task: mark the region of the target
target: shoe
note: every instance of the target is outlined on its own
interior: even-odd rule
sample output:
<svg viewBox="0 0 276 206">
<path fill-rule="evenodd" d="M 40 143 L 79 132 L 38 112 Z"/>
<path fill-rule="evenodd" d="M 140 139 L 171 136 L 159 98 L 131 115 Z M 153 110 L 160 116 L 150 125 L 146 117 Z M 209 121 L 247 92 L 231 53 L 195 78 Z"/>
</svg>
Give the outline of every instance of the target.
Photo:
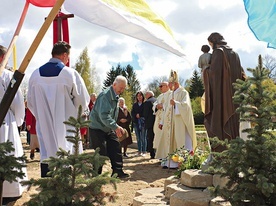
<svg viewBox="0 0 276 206">
<path fill-rule="evenodd" d="M 163 166 L 162 169 L 168 169 L 168 167 L 167 166 Z"/>
<path fill-rule="evenodd" d="M 116 175 L 114 174 L 118 175 L 116 177 L 121 179 L 128 178 L 130 175 L 126 173 L 125 173 L 122 171 L 113 171 L 112 175 L 110 176 Z"/>
<path fill-rule="evenodd" d="M 125 153 L 124 152 L 123 157 L 124 157 L 128 158 L 129 156 Z"/>
<path fill-rule="evenodd" d="M 141 153 L 141 156 L 145 157 L 147 155 L 145 153 Z"/>
<path fill-rule="evenodd" d="M 141 156 L 142 152 L 138 152 L 135 156 Z"/>
<path fill-rule="evenodd" d="M 30 159 L 32 159 L 33 161 L 34 157 L 34 153 L 31 153 L 30 155 Z"/>
<path fill-rule="evenodd" d="M 40 151 L 40 149 L 39 148 L 34 149 L 37 150 L 35 151 L 39 153 Z"/>
</svg>

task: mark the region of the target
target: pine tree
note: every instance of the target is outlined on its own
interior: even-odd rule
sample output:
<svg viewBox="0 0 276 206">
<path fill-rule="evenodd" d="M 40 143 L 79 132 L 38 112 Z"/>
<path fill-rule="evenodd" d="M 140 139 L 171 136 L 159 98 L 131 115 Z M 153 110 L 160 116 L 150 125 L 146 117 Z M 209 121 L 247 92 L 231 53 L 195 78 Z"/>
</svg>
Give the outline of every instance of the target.
<svg viewBox="0 0 276 206">
<path fill-rule="evenodd" d="M 272 206 L 276 205 L 276 134 L 270 129 L 275 128 L 276 123 L 272 121 L 272 117 L 275 117 L 276 111 L 276 106 L 270 103 L 275 99 L 275 95 L 265 83 L 268 78 L 269 70 L 263 68 L 261 55 L 256 69 L 247 69 L 252 73 L 253 77 L 248 77 L 245 81 L 239 80 L 234 84 L 236 91 L 234 97 L 234 102 L 241 105 L 237 110 L 241 115 L 241 121 L 247 121 L 251 123 L 251 127 L 245 130 L 248 134 L 248 140 L 244 141 L 243 139 L 239 138 L 233 140 L 226 146 L 229 148 L 221 153 L 214 154 L 214 159 L 212 164 L 215 168 L 215 172 L 229 179 L 226 187 L 222 188 L 217 187 L 214 191 L 218 195 L 229 201 L 233 206 L 248 205 L 265 205 Z"/>
<path fill-rule="evenodd" d="M 126 79 L 127 77 L 128 83 L 128 87 L 129 85 L 128 91 L 129 89 L 130 93 L 135 95 L 135 93 L 141 89 L 139 80 L 137 78 L 136 72 L 134 70 L 132 66 L 128 64 L 125 69 Z"/>
<path fill-rule="evenodd" d="M 33 206 L 80 206 L 101 205 L 105 205 L 104 198 L 114 199 L 114 195 L 105 193 L 102 190 L 102 186 L 106 184 L 112 184 L 116 188 L 116 183 L 118 179 L 109 176 L 107 172 L 100 175 L 98 174 L 98 170 L 108 158 L 99 155 L 99 149 L 96 149 L 94 153 L 85 153 L 79 154 L 79 143 L 81 140 L 79 136 L 79 131 L 81 127 L 87 127 L 90 121 L 84 121 L 82 117 L 81 118 L 82 110 L 80 106 L 77 118 L 71 117 L 64 123 L 75 128 L 67 130 L 75 135 L 66 137 L 68 141 L 74 144 L 74 153 L 72 154 L 60 148 L 57 153 L 57 157 L 52 157 L 45 162 L 49 165 L 50 172 L 48 173 L 49 177 L 36 180 L 32 179 L 24 183 L 35 186 L 39 186 L 40 193 L 34 194 L 30 200 L 24 205 Z"/>
<path fill-rule="evenodd" d="M 0 206 L 2 206 L 2 202 L 3 186 L 4 181 L 7 181 L 11 183 L 14 181 L 17 181 L 17 178 L 23 178 L 25 174 L 22 170 L 23 167 L 26 167 L 26 164 L 23 163 L 26 162 L 26 158 L 24 155 L 20 157 L 16 157 L 12 154 L 15 150 L 13 146 L 13 143 L 9 141 L 1 143 L 0 144 Z"/>
<path fill-rule="evenodd" d="M 191 84 L 189 90 L 190 98 L 193 99 L 197 97 L 201 97 L 203 95 L 204 91 L 204 87 L 200 76 L 198 72 L 196 71 L 198 70 L 194 70 L 193 75 L 193 77 L 191 79 Z"/>
<path fill-rule="evenodd" d="M 124 72 L 124 67 L 123 69 L 119 63 L 116 68 L 116 69 L 112 66 L 111 70 L 108 73 L 107 71 L 107 76 L 105 80 L 104 81 L 103 86 L 104 84 L 103 89 L 105 89 L 110 86 L 111 86 L 114 81 L 116 77 L 116 76 L 121 75 L 126 76 Z"/>
<path fill-rule="evenodd" d="M 134 102 L 134 97 L 136 93 L 136 92 L 140 90 L 140 83 L 134 70 L 132 66 L 128 64 L 126 67 L 121 67 L 121 66 L 119 63 L 116 68 L 116 70 L 113 66 L 111 69 L 107 74 L 107 76 L 103 84 L 104 84 L 103 89 L 104 89 L 110 86 L 114 81 L 116 77 L 116 76 L 120 75 L 125 76 L 128 82 L 127 88 L 121 96 L 124 97 L 126 105 L 128 106 L 129 110 L 131 110 L 132 105 Z"/>
</svg>

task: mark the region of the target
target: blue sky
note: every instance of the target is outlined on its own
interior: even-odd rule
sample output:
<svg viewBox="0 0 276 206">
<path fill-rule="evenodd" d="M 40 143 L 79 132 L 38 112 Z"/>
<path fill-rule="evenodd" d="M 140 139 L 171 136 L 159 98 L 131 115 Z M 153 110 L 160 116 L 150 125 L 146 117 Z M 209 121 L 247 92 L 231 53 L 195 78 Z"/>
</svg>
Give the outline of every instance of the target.
<svg viewBox="0 0 276 206">
<path fill-rule="evenodd" d="M 132 52 L 132 57 L 131 61 L 121 62 L 109 62 L 115 69 L 118 64 L 119 64 L 123 67 L 127 67 L 125 66 L 130 65 L 132 66 L 134 70 L 142 70 L 142 69 L 139 64 L 139 56 L 137 54 L 133 53 Z"/>
<path fill-rule="evenodd" d="M 275 49 L 267 48 L 267 43 L 258 41 L 247 25 L 247 16 L 242 0 L 174 0 L 145 0 L 156 13 L 162 16 L 173 32 L 175 39 L 184 50 L 186 55 L 186 58 L 181 58 L 165 50 L 147 43 L 109 30 L 87 22 L 76 16 L 73 18 L 69 19 L 70 43 L 72 47 L 71 52 L 71 65 L 74 65 L 81 52 L 87 46 L 92 65 L 96 68 L 100 81 L 104 80 L 106 72 L 119 63 L 123 66 L 129 64 L 136 68 L 137 76 L 143 88 L 154 78 L 158 76 L 168 76 L 171 69 L 177 70 L 183 79 L 187 79 L 191 78 L 193 72 L 197 67 L 198 58 L 201 54 L 200 48 L 204 44 L 208 44 L 207 37 L 213 32 L 220 32 L 228 43 L 239 54 L 243 68 L 253 67 L 254 68 L 257 64 L 259 54 L 276 56 Z M 26 18 L 19 37 L 17 41 L 17 61 L 19 66 L 49 11 L 49 8 L 40 8 L 30 5 Z M 15 30 L 25 3 L 25 0 L 1 0 L 0 15 L 0 44 L 8 46 L 11 40 Z M 32 71 L 49 60 L 52 46 L 52 27 L 50 27 L 32 59 L 26 71 L 25 79 L 27 80 Z"/>
</svg>

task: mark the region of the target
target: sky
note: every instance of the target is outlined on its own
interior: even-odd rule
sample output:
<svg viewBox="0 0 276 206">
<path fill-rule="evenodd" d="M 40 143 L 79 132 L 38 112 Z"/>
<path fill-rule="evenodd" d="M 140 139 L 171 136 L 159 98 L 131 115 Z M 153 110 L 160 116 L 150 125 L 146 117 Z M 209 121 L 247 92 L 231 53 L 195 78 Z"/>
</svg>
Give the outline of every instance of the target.
<svg viewBox="0 0 276 206">
<path fill-rule="evenodd" d="M 175 39 L 183 49 L 186 56 L 182 58 L 163 49 L 145 42 L 127 36 L 90 23 L 76 16 L 69 19 L 70 44 L 72 47 L 70 57 L 70 65 L 74 66 L 82 51 L 87 47 L 91 65 L 95 67 L 101 83 L 105 78 L 107 73 L 113 65 L 115 68 L 119 62 L 123 66 L 130 64 L 136 71 L 137 77 L 141 84 L 142 89 L 146 88 L 147 84 L 158 77 L 169 76 L 171 68 L 178 71 L 179 76 L 185 80 L 190 79 L 194 70 L 199 68 L 197 66 L 199 56 L 202 54 L 201 50 L 201 46 L 208 43 L 207 38 L 213 32 L 218 32 L 222 34 L 230 47 L 239 54 L 243 68 L 256 68 L 259 54 L 266 55 L 276 56 L 276 50 L 271 48 L 267 48 L 267 43 L 258 41 L 247 25 L 247 14 L 242 0 L 157 0 L 145 0 L 154 12 L 161 16 L 170 27 L 173 33 Z M 45 18 L 49 13 L 50 9 L 37 7 L 30 5 L 23 25 L 19 36 L 16 42 L 17 50 L 17 67 L 19 67 L 24 57 L 43 23 Z M 8 47 L 15 31 L 25 4 L 25 0 L 1 0 L 0 15 L 0 44 Z M 26 81 L 34 70 L 48 61 L 51 57 L 51 51 L 53 44 L 52 27 L 50 27 L 40 44 L 30 62 L 26 71 L 25 79 Z M 9 64 L 13 66 L 12 55 L 9 60 Z M 66 10 L 62 9 L 62 12 L 68 14 Z"/>
</svg>

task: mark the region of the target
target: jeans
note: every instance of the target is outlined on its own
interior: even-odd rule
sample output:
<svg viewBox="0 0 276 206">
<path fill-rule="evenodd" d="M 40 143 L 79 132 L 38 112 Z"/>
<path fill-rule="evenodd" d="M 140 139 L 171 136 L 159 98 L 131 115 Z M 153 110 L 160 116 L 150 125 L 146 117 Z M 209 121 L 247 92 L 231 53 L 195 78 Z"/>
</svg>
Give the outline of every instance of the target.
<svg viewBox="0 0 276 206">
<path fill-rule="evenodd" d="M 142 128 L 140 130 L 138 124 L 134 124 L 134 128 L 136 136 L 138 147 L 138 151 L 141 152 L 146 152 L 147 148 L 146 130 L 144 127 L 140 127 Z"/>
</svg>

